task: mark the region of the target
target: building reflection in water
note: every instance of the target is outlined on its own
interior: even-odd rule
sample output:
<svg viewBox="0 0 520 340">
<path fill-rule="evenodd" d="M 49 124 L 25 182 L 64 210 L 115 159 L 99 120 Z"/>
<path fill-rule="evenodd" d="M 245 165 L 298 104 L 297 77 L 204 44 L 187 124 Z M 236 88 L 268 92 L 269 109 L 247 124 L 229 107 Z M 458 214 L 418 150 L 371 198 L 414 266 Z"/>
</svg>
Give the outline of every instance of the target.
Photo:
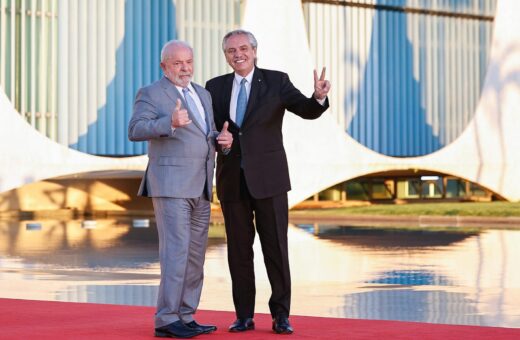
<svg viewBox="0 0 520 340">
<path fill-rule="evenodd" d="M 415 321 L 441 323 L 520 327 L 520 274 L 516 269 L 515 259 L 519 258 L 520 231 L 497 229 L 429 228 L 382 228 L 334 226 L 311 224 L 301 224 L 289 228 L 290 257 L 293 285 L 292 314 Z M 154 306 L 156 297 L 159 274 L 156 228 L 153 219 L 145 222 L 122 218 L 90 221 L 91 228 L 85 228 L 83 221 L 0 221 L 0 297 L 140 305 Z M 201 303 L 202 309 L 233 310 L 225 244 L 225 233 L 223 224 L 213 224 L 211 228 L 205 268 L 205 282 Z M 268 312 L 267 303 L 270 291 L 258 239 L 255 243 L 255 262 L 257 286 L 257 312 Z M 26 228 L 29 223 L 41 226 L 37 228 Z"/>
</svg>

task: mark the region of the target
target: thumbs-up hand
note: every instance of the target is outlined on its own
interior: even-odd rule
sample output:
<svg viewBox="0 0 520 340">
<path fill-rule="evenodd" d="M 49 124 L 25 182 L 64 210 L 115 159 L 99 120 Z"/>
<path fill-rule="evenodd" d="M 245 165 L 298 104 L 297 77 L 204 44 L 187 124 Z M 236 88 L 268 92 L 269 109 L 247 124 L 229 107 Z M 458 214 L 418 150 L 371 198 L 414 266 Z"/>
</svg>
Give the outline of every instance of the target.
<svg viewBox="0 0 520 340">
<path fill-rule="evenodd" d="M 192 122 L 189 118 L 187 110 L 183 108 L 181 108 L 181 100 L 177 98 L 177 101 L 175 109 L 173 113 L 172 114 L 172 125 L 171 123 L 172 128 L 176 128 L 185 126 L 191 123 Z"/>
<path fill-rule="evenodd" d="M 232 135 L 228 130 L 229 123 L 226 121 L 223 125 L 223 127 L 221 131 L 217 137 L 218 144 L 224 149 L 230 149 L 232 145 L 233 140 L 233 136 Z"/>
</svg>

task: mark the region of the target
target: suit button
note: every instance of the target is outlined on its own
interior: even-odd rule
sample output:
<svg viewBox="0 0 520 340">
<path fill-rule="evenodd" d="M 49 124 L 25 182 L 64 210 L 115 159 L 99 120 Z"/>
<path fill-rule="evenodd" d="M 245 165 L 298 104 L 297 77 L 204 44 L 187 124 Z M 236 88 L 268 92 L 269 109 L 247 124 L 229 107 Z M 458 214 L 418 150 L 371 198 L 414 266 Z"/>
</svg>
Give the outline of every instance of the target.
<svg viewBox="0 0 520 340">
<path fill-rule="evenodd" d="M 238 135 L 241 136 L 242 136 L 242 132 L 239 132 Z"/>
</svg>

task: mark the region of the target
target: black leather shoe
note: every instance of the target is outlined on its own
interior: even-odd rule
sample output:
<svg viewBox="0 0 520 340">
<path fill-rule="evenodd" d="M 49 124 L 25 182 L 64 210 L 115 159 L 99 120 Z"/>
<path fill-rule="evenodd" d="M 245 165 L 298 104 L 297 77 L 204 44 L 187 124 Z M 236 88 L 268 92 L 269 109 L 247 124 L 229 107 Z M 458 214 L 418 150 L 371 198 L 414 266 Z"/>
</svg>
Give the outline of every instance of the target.
<svg viewBox="0 0 520 340">
<path fill-rule="evenodd" d="M 217 330 L 217 327 L 213 325 L 203 325 L 199 324 L 194 320 L 190 322 L 185 324 L 188 327 L 192 329 L 197 329 L 201 330 L 204 334 L 210 333 Z"/>
<path fill-rule="evenodd" d="M 294 330 L 293 329 L 289 322 L 288 318 L 286 317 L 276 317 L 273 321 L 272 327 L 273 331 L 277 333 L 278 334 L 292 334 Z"/>
<path fill-rule="evenodd" d="M 155 337 L 161 337 L 182 338 L 190 338 L 204 333 L 199 329 L 193 329 L 187 326 L 179 320 L 165 326 L 161 327 L 155 329 Z"/>
<path fill-rule="evenodd" d="M 230 333 L 231 332 L 241 332 L 249 330 L 254 330 L 255 328 L 254 320 L 251 318 L 238 318 L 229 328 Z"/>
</svg>

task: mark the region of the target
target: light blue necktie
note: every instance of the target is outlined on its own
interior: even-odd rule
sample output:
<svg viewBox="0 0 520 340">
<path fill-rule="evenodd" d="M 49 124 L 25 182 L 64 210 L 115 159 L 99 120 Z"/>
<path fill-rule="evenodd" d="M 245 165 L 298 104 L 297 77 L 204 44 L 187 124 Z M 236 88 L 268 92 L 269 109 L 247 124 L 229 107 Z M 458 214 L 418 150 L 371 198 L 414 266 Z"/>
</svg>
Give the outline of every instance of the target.
<svg viewBox="0 0 520 340">
<path fill-rule="evenodd" d="M 246 80 L 247 79 L 243 78 L 240 84 L 240 88 L 237 100 L 236 113 L 236 124 L 240 127 L 241 127 L 244 117 L 246 111 L 247 103 L 247 94 L 245 86 Z"/>
<path fill-rule="evenodd" d="M 191 111 L 197 121 L 198 121 L 204 132 L 205 133 L 207 133 L 207 127 L 205 122 L 195 103 L 195 102 L 191 96 L 190 91 L 191 90 L 187 87 L 182 89 L 188 108 L 189 111 Z"/>
</svg>

